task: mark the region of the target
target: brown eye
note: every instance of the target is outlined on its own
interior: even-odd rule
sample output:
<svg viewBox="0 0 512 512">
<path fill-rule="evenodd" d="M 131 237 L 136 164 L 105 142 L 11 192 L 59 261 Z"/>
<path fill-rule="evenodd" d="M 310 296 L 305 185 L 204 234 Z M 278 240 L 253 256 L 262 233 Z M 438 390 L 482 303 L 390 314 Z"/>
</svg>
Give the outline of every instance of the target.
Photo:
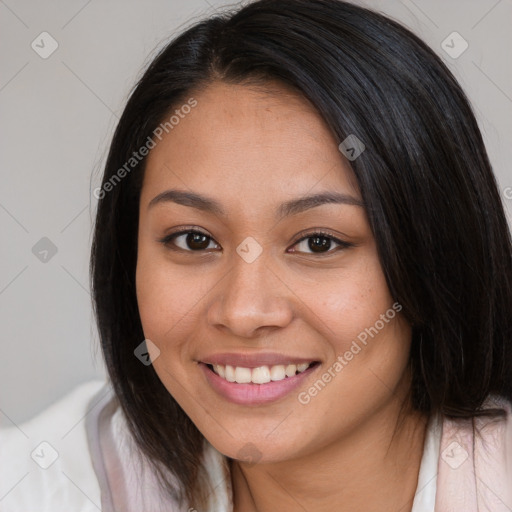
<svg viewBox="0 0 512 512">
<path fill-rule="evenodd" d="M 211 237 L 201 232 L 192 230 L 175 233 L 167 236 L 163 239 L 161 241 L 164 245 L 174 249 L 174 246 L 184 251 L 193 252 L 203 251 L 210 248 L 218 248 L 218 244 L 215 243 Z M 215 247 L 209 247 L 212 242 Z"/>
<path fill-rule="evenodd" d="M 315 237 L 310 237 L 306 240 L 308 240 L 308 248 L 315 252 L 327 252 L 330 248 L 332 243 L 332 239 L 324 236 L 317 236 Z"/>
<path fill-rule="evenodd" d="M 299 247 L 291 252 L 302 252 L 308 254 L 328 254 L 336 252 L 336 249 L 340 249 L 353 247 L 353 244 L 341 240 L 327 233 L 321 233 L 315 232 L 306 235 L 297 242 L 296 241 L 294 247 Z"/>
</svg>

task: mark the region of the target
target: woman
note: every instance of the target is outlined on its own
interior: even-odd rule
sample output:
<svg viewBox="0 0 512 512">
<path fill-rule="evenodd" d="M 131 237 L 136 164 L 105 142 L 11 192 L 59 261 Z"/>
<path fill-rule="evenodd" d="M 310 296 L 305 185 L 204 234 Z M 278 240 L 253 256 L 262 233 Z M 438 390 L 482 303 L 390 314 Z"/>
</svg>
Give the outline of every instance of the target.
<svg viewBox="0 0 512 512">
<path fill-rule="evenodd" d="M 116 129 L 100 189 L 94 192 L 99 201 L 91 259 L 92 287 L 101 340 L 111 384 L 84 388 L 66 400 L 88 405 L 90 412 L 78 436 L 90 452 L 92 469 L 72 479 L 83 495 L 84 511 L 91 503 L 102 510 L 196 510 L 245 512 L 278 510 L 503 511 L 512 509 L 510 456 L 512 452 L 512 254 L 509 230 L 478 126 L 462 89 L 437 56 L 412 33 L 380 14 L 337 0 L 261 0 L 194 25 L 168 45 L 151 64 L 133 92 Z M 29 492 L 45 510 L 69 507 L 76 497 L 45 494 L 43 478 Z M 61 455 L 59 480 L 71 480 L 66 458 Z M 31 457 L 45 459 L 50 448 L 45 445 Z"/>
</svg>

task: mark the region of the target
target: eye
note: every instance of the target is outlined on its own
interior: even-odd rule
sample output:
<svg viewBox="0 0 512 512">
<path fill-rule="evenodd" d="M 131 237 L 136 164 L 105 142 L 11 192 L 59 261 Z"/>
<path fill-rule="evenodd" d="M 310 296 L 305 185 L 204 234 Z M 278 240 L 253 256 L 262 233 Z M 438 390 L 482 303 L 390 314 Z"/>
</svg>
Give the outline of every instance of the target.
<svg viewBox="0 0 512 512">
<path fill-rule="evenodd" d="M 214 239 L 205 233 L 196 229 L 188 229 L 172 233 L 159 240 L 164 245 L 172 250 L 179 250 L 187 252 L 201 252 L 210 249 L 220 249 L 220 247 L 214 240 Z M 313 254 L 330 254 L 336 252 L 336 250 L 344 249 L 355 246 L 354 244 L 341 240 L 330 233 L 322 231 L 315 231 L 302 236 L 293 246 L 298 248 L 290 251 Z"/>
<path fill-rule="evenodd" d="M 327 232 L 320 232 L 316 232 L 308 233 L 295 243 L 293 247 L 298 247 L 298 250 L 294 250 L 290 252 L 303 252 L 311 254 L 329 254 L 341 249 L 344 249 L 355 246 L 353 244 L 339 239 Z M 332 250 L 334 245 L 339 247 L 334 247 L 335 250 Z"/>
<path fill-rule="evenodd" d="M 169 234 L 159 241 L 171 250 L 181 250 L 189 252 L 196 252 L 203 251 L 207 249 L 211 249 L 210 244 L 213 243 L 216 247 L 212 248 L 219 248 L 218 244 L 208 235 L 200 231 L 191 229 Z"/>
</svg>

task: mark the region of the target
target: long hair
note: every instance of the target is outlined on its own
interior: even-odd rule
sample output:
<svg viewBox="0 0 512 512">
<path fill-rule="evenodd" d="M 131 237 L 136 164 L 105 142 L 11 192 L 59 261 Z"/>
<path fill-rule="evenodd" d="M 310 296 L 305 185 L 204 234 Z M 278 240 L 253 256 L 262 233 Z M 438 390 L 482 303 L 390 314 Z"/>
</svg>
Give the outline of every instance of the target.
<svg viewBox="0 0 512 512">
<path fill-rule="evenodd" d="M 144 366 L 133 354 L 144 338 L 137 305 L 135 283 L 139 199 L 146 158 L 128 168 L 126 164 L 174 109 L 214 81 L 261 86 L 276 81 L 297 91 L 311 102 L 340 142 L 355 134 L 367 148 L 351 165 L 363 198 L 389 290 L 412 326 L 410 365 L 412 372 L 411 399 L 415 409 L 430 414 L 437 412 L 454 417 L 471 418 L 483 413 L 481 406 L 490 393 L 512 400 L 512 254 L 510 234 L 497 186 L 475 117 L 467 98 L 451 72 L 427 45 L 398 23 L 372 11 L 339 0 L 261 0 L 198 22 L 170 42 L 152 62 L 131 94 L 115 132 L 105 168 L 99 198 L 91 257 L 91 287 L 104 357 L 113 387 L 137 444 L 154 465 L 168 493 L 190 503 L 200 503 L 198 485 L 204 438 L 160 381 L 152 366 Z M 167 474 L 175 475 L 180 485 L 174 486 Z"/>
</svg>

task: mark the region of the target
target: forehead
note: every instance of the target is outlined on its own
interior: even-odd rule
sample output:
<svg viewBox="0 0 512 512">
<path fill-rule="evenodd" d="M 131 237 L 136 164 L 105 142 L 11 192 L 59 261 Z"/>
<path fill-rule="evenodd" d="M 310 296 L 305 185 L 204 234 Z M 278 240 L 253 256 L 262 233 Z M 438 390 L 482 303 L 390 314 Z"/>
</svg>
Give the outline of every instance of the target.
<svg viewBox="0 0 512 512">
<path fill-rule="evenodd" d="M 333 189 L 357 195 L 357 188 L 352 170 L 338 149 L 338 143 L 322 118 L 305 98 L 283 86 L 273 84 L 265 88 L 253 87 L 215 82 L 203 90 L 191 95 L 198 104 L 186 114 L 182 114 L 178 123 L 165 134 L 148 156 L 143 188 L 143 196 L 155 195 L 163 189 L 178 186 L 208 192 L 212 195 L 262 202 L 278 194 L 284 199 L 312 191 L 316 188 Z M 180 104 L 173 108 L 180 110 Z"/>
</svg>

